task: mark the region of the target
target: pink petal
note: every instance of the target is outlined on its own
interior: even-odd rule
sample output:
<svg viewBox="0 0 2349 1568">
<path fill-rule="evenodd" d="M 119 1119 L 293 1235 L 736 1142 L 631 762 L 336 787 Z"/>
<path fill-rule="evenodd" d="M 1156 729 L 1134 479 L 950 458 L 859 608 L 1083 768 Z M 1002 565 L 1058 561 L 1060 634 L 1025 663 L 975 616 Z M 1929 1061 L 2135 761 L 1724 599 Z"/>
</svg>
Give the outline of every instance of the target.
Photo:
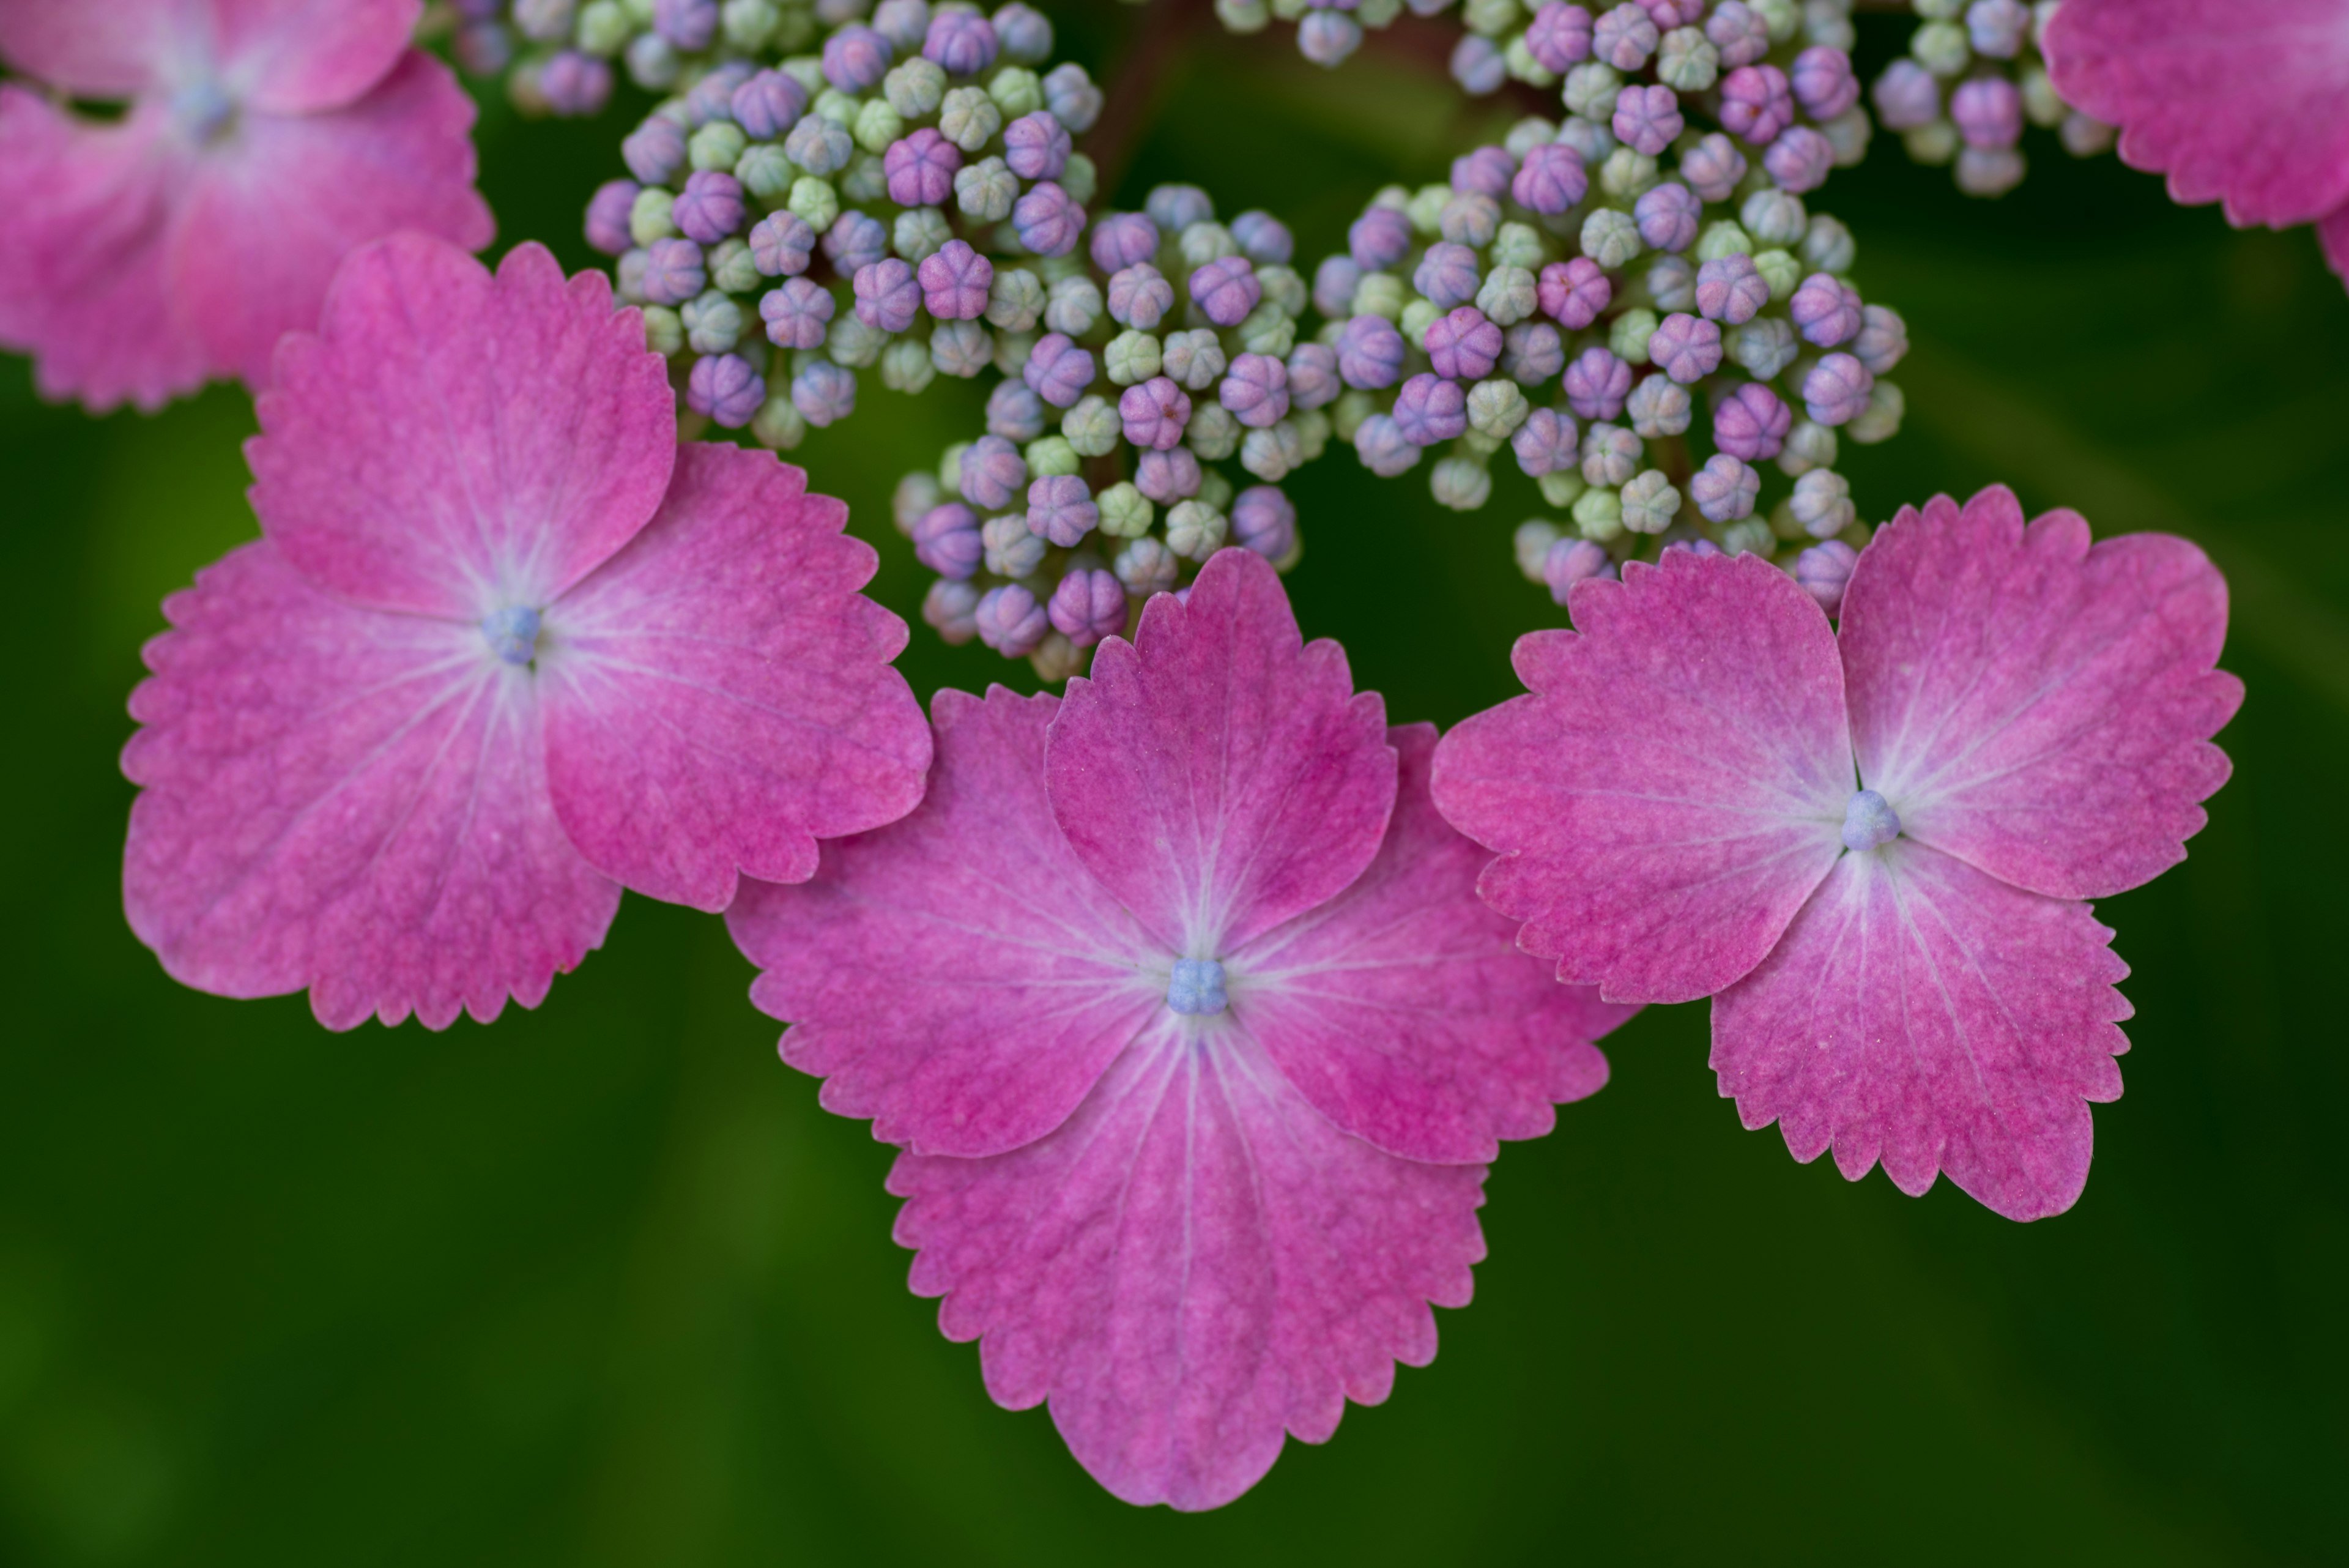
<svg viewBox="0 0 2349 1568">
<path fill-rule="evenodd" d="M 1791 579 L 1757 556 L 1706 557 L 1676 551 L 1658 568 L 1633 564 L 1620 583 L 1588 581 L 1574 587 L 1570 610 L 1581 632 L 1543 631 L 1519 639 L 1514 662 L 1531 693 L 1467 720 L 1444 738 L 1435 757 L 1433 799 L 1454 826 L 1503 856 L 1485 873 L 1480 892 L 1497 911 L 1526 923 L 1519 945 L 1557 961 L 1559 980 L 1596 985 L 1611 1001 L 1684 1002 L 1720 990 L 1758 964 L 1841 852 L 1840 824 L 1855 784 L 1834 638 L 1815 602 Z"/>
<path fill-rule="evenodd" d="M 185 0 L 0 0 L 0 57 L 16 71 L 81 98 L 126 98 L 149 87 L 176 45 L 202 35 L 201 23 L 191 16 Z"/>
<path fill-rule="evenodd" d="M 908 1199 L 895 1229 L 900 1243 L 920 1249 L 911 1282 L 917 1293 L 945 1296 L 940 1325 L 951 1339 L 979 1338 L 988 1392 L 1012 1409 L 1046 1400 L 1074 1456 L 1107 1489 L 1126 1501 L 1206 1510 L 1233 1500 L 1266 1473 L 1288 1433 L 1315 1443 L 1332 1436 L 1347 1398 L 1375 1405 L 1392 1389 L 1394 1361 L 1424 1366 L 1436 1350 L 1430 1303 L 1464 1305 L 1484 1248 L 1476 1220 L 1484 1168 L 1400 1160 L 1335 1129 L 1237 1031 L 1168 1022 L 1123 1054 L 1065 1127 L 1019 1150 L 980 1161 L 901 1156 L 890 1189 Z"/>
<path fill-rule="evenodd" d="M 1907 834 L 2013 884 L 2057 898 L 2100 897 L 2141 884 L 2184 857 L 2183 842 L 2205 825 L 2200 803 L 2228 778 L 2228 758 L 2208 741 L 2240 707 L 2241 682 L 2212 669 L 2226 637 L 2225 582 L 2195 545 L 2168 535 L 2131 535 L 2095 544 L 2078 514 L 2054 511 L 2028 526 L 2012 493 L 1997 486 L 1960 508 L 1946 496 L 1899 515 L 1863 551 L 1843 603 L 1841 639 L 1861 781 L 1889 800 Z"/>
<path fill-rule="evenodd" d="M 180 325 L 165 277 L 171 190 L 186 177 L 185 162 L 162 137 L 160 109 L 140 109 L 115 126 L 80 120 L 12 83 L 0 88 L 0 346 L 34 354 L 40 391 L 49 398 L 78 397 L 94 412 L 130 400 L 149 410 L 201 384 L 209 372 L 208 356 L 195 335 Z"/>
<path fill-rule="evenodd" d="M 202 335 L 216 363 L 260 389 L 270 382 L 274 348 L 285 333 L 315 329 L 338 266 L 358 245 L 404 229 L 440 237 L 470 251 L 489 244 L 495 228 L 474 185 L 473 105 L 444 65 L 411 51 L 377 88 L 345 110 L 291 118 L 247 112 L 222 150 L 199 160 L 171 251 L 171 280 L 184 316 Z M 373 287 L 357 281 L 335 327 L 372 350 L 392 350 L 393 338 L 439 337 L 440 368 L 492 358 L 500 348 L 538 358 L 556 352 L 558 313 L 543 287 L 533 292 L 538 328 L 516 323 L 517 301 L 500 317 L 488 313 L 483 286 L 461 286 L 453 261 L 405 272 L 411 290 L 449 284 L 450 298 L 400 293 L 378 277 Z M 429 395 L 412 343 L 378 373 L 378 384 L 402 393 L 394 409 Z M 380 434 L 414 435 L 446 448 L 445 414 L 427 404 L 402 422 L 377 421 Z M 533 364 L 511 391 L 540 395 L 559 384 Z M 485 447 L 498 437 L 477 431 L 473 442 Z M 404 308 L 414 312 L 405 322 L 385 315 Z M 460 344 L 451 340 L 477 333 L 483 341 Z M 507 438 L 542 444 L 518 430 Z"/>
<path fill-rule="evenodd" d="M 256 403 L 263 431 L 246 449 L 257 480 L 251 495 L 265 531 L 309 576 L 354 602 L 473 620 L 505 605 L 543 607 L 626 543 L 655 513 L 676 458 L 674 403 L 663 359 L 647 350 L 637 313 L 613 310 L 608 280 L 592 271 L 566 283 L 550 254 L 533 243 L 514 248 L 495 275 L 446 242 L 403 234 L 357 252 L 339 275 L 318 337 L 292 336 L 279 357 L 277 386 Z"/>
<path fill-rule="evenodd" d="M 1749 1129 L 1778 1120 L 1791 1153 L 1806 1162 L 1832 1143 L 1839 1169 L 1855 1181 L 1879 1159 L 1895 1185 L 1915 1196 L 1930 1187 L 1938 1169 L 1997 1213 L 2020 1220 L 2062 1212 L 2080 1196 L 2094 1140 L 2088 1101 L 2111 1102 L 2122 1092 L 2116 1056 L 2128 1044 L 2117 1025 L 2131 1010 L 2113 986 L 2128 972 L 2085 904 L 2026 894 L 1923 846 L 1898 838 L 1877 851 L 1847 855 L 1764 965 L 1714 1001 L 1713 1066 Z"/>
<path fill-rule="evenodd" d="M 734 899 L 737 869 L 771 882 L 802 882 L 817 869 L 816 840 L 869 829 L 902 816 L 920 802 L 931 750 L 928 727 L 905 680 L 889 662 L 905 645 L 905 624 L 858 592 L 876 566 L 872 547 L 842 533 L 847 508 L 833 498 L 805 495 L 805 474 L 767 452 L 699 442 L 682 448 L 667 500 L 645 530 L 545 614 L 541 672 L 553 805 L 574 844 L 591 862 L 631 888 L 716 912 Z"/>
<path fill-rule="evenodd" d="M 984 701 L 947 689 L 936 698 L 936 759 L 922 805 L 887 828 L 828 845 L 814 879 L 796 888 L 749 882 L 727 916 L 737 943 L 763 971 L 751 990 L 757 1006 L 794 1024 L 782 1038 L 784 1060 L 826 1080 L 822 1103 L 838 1115 L 874 1117 L 875 1137 L 926 1153 L 988 1156 L 1024 1145 L 1061 1127 L 1109 1064 L 1163 1007 L 1171 961 L 1081 866 L 1053 820 L 1043 785 L 1044 734 L 1060 705 L 1050 694 L 1028 699 L 994 687 Z"/>
<path fill-rule="evenodd" d="M 1637 1011 L 1601 1002 L 1594 988 L 1557 984 L 1547 965 L 1515 948 L 1515 923 L 1485 907 L 1475 892 L 1487 853 L 1444 823 L 1427 792 L 1436 732 L 1423 723 L 1388 732 L 1400 758 L 1399 794 L 1388 834 L 1370 868 L 1333 900 L 1258 938 L 1230 959 L 1231 1016 L 1316 1109 L 1346 1131 L 1406 1158 L 1456 1162 L 1490 1160 L 1500 1138 L 1538 1137 L 1553 1126 L 1552 1103 L 1583 1097 L 1605 1084 L 1606 1059 L 1591 1043 Z"/>
<path fill-rule="evenodd" d="M 476 628 L 358 609 L 317 591 L 265 540 L 235 550 L 164 607 L 174 626 L 145 650 L 153 675 L 133 692 L 131 712 L 145 726 L 125 748 L 124 773 L 145 788 L 134 805 L 124 867 L 129 921 L 178 980 L 201 989 L 243 998 L 311 988 L 313 1009 L 328 1027 L 351 1028 L 372 1012 L 392 1024 L 414 1012 L 430 1028 L 445 1027 L 461 1008 L 487 1023 L 511 996 L 529 1007 L 603 939 L 620 893 L 570 847 L 546 803 L 537 711 L 526 673 L 498 664 Z"/>
<path fill-rule="evenodd" d="M 2332 269 L 2349 283 L 2349 204 L 2345 204 L 2323 219 L 2319 225 L 2319 234 L 2327 260 Z"/>
<path fill-rule="evenodd" d="M 311 114 L 348 105 L 377 84 L 401 60 L 422 12 L 422 0 L 209 0 L 217 19 L 220 68 L 251 109 L 268 114 Z"/>
<path fill-rule="evenodd" d="M 1201 570 L 1186 603 L 1161 595 L 1146 605 L 1135 642 L 1112 637 L 1099 646 L 1090 680 L 1073 680 L 1047 752 L 1047 775 L 1055 814 L 1083 864 L 1166 946 L 1185 957 L 1213 958 L 1330 898 L 1357 877 L 1377 852 L 1394 800 L 1395 757 L 1384 740 L 1383 703 L 1375 693 L 1354 694 L 1342 649 L 1328 639 L 1304 646 L 1277 573 L 1253 551 L 1220 551 Z"/>
<path fill-rule="evenodd" d="M 2167 172 L 2172 197 L 2188 204 L 2224 198 L 2230 222 L 2282 226 L 2313 220 L 2349 201 L 2349 18 L 2337 0 L 2068 0 L 2049 27 L 2046 47 L 2055 85 L 2066 102 L 2121 130 L 2120 155 L 2135 168 Z"/>
</svg>

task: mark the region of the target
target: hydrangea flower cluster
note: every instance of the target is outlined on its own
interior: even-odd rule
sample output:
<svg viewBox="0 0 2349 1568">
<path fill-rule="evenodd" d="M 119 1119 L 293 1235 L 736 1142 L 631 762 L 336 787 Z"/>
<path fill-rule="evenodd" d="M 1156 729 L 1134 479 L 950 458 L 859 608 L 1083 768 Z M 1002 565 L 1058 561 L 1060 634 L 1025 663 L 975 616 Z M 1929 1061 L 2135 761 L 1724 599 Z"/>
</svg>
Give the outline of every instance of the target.
<svg viewBox="0 0 2349 1568">
<path fill-rule="evenodd" d="M 1909 0 L 1920 22 L 1904 55 L 1889 65 L 1870 88 L 1880 125 L 1899 134 L 1911 159 L 1929 165 L 1951 164 L 1958 188 L 1975 196 L 2002 195 L 2023 178 L 2027 164 L 2020 144 L 2025 122 L 2058 130 L 2064 148 L 2077 158 L 2108 151 L 2115 137 L 2112 127 L 2068 105 L 2058 91 L 2043 57 L 2044 36 L 2060 0 Z"/>
<path fill-rule="evenodd" d="M 1450 185 L 1381 192 L 1350 231 L 1348 253 L 1323 261 L 1313 284 L 1347 389 L 1333 404 L 1335 429 L 1374 472 L 1400 474 L 1440 447 L 1430 484 L 1442 504 L 1473 510 L 1490 496 L 1489 461 L 1505 447 L 1572 524 L 1533 519 L 1516 536 L 1520 566 L 1556 595 L 1641 551 L 1673 546 L 1787 556 L 1789 569 L 1815 569 L 1868 537 L 1837 463 L 1842 441 L 1878 442 L 1898 431 L 1905 404 L 1888 375 L 1907 351 L 1906 326 L 1893 309 L 1867 303 L 1849 279 L 1857 247 L 1846 227 L 1803 201 L 1838 157 L 1823 132 L 1795 123 L 1792 94 L 1764 120 L 1731 113 L 1733 130 L 1704 131 L 1648 97 L 1670 88 L 1627 86 L 1606 125 L 1584 117 L 1520 122 L 1505 146 L 1481 148 L 1455 161 Z M 1834 118 L 1857 92 L 1846 69 L 1841 88 L 1815 101 Z M 1795 483 L 1765 504 L 1764 464 Z"/>
<path fill-rule="evenodd" d="M 1542 89 L 1563 86 L 1571 109 L 1578 95 L 1595 99 L 1614 89 L 1599 67 L 1616 73 L 1617 83 L 1650 78 L 1703 105 L 1733 103 L 1757 83 L 1738 72 L 1770 66 L 1790 78 L 1803 49 L 1824 49 L 1803 67 L 1815 78 L 1837 70 L 1829 56 L 1844 57 L 1833 92 L 1837 100 L 1849 96 L 1840 84 L 1849 68 L 1851 0 L 1624 0 L 1619 4 L 1568 4 L 1558 0 L 1478 0 L 1463 10 L 1468 31 L 1454 48 L 1449 66 L 1455 80 L 1470 94 L 1494 94 L 1511 78 Z M 1864 110 L 1831 132 L 1838 140 L 1865 140 Z M 1855 101 L 1813 117 L 1834 122 L 1857 108 Z M 1798 94 L 1806 115 L 1814 111 L 1813 96 Z M 1785 96 L 1786 83 L 1776 84 L 1776 96 Z"/>
</svg>

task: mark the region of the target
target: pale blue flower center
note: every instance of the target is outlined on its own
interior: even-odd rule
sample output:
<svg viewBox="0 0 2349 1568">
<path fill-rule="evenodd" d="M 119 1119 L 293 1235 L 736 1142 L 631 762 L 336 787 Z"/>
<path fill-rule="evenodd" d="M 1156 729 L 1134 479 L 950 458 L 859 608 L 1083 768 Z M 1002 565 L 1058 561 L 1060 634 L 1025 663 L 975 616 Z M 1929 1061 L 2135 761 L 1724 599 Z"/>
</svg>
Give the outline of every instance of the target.
<svg viewBox="0 0 2349 1568">
<path fill-rule="evenodd" d="M 500 609 L 484 618 L 481 624 L 483 635 L 497 658 L 517 667 L 528 666 L 534 657 L 541 623 L 540 613 L 532 607 L 516 606 Z"/>
<path fill-rule="evenodd" d="M 1225 970 L 1216 961 L 1185 959 L 1174 962 L 1167 992 L 1167 1005 L 1173 1012 L 1186 1015 L 1207 1015 L 1220 1012 L 1227 1007 Z"/>
<path fill-rule="evenodd" d="M 1899 836 L 1902 830 L 1900 820 L 1886 798 L 1872 789 L 1860 789 L 1849 798 L 1841 832 L 1842 843 L 1854 851 L 1870 851 Z"/>
<path fill-rule="evenodd" d="M 217 82 L 206 78 L 186 83 L 173 91 L 168 103 L 171 119 L 182 135 L 194 143 L 207 144 L 218 140 L 228 130 L 235 114 L 235 103 Z"/>
</svg>

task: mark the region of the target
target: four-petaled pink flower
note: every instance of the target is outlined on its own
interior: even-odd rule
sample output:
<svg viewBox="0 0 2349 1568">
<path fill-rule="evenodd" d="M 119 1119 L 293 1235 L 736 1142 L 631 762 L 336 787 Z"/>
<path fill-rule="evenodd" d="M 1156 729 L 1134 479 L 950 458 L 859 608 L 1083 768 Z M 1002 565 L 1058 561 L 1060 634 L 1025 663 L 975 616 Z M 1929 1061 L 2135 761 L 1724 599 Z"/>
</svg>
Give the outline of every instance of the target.
<svg viewBox="0 0 2349 1568">
<path fill-rule="evenodd" d="M 543 247 L 519 246 L 495 275 L 446 242 L 404 234 L 355 252 L 328 296 L 319 333 L 286 337 L 249 452 L 263 538 L 235 550 L 164 607 L 174 628 L 150 644 L 123 769 L 139 784 L 124 864 L 129 924 L 182 982 L 235 997 L 310 989 L 314 1011 L 331 1028 L 415 1014 L 440 1028 L 462 1008 L 486 1022 L 512 997 L 529 1006 L 603 938 L 624 886 L 712 911 L 726 907 L 742 873 L 788 882 L 816 870 L 816 839 L 892 821 L 917 802 L 931 747 L 916 702 L 889 661 L 905 643 L 904 623 L 860 595 L 875 553 L 842 532 L 846 511 L 767 453 L 678 441 L 666 366 L 598 273 L 568 281 Z"/>
<path fill-rule="evenodd" d="M 1805 587 L 1760 559 L 1681 553 L 1570 590 L 1576 632 L 1537 632 L 1519 641 L 1514 661 L 1532 692 L 1469 720 L 1446 737 L 1435 758 L 1434 798 L 1453 825 L 1501 853 L 1480 885 L 1494 908 L 1526 922 L 1519 942 L 1612 1000 L 1675 1002 L 1714 993 L 1713 1065 L 1749 1128 L 1777 1121 L 1794 1156 L 1808 1161 L 1830 1146 L 1854 1180 L 1878 1160 L 1902 1190 L 1921 1194 L 1940 1171 L 1995 1211 L 2022 1220 L 2063 1211 L 2080 1195 L 2092 1151 L 2091 1102 L 2116 1098 L 2127 1004 L 2112 986 L 2127 972 L 2084 901 L 2139 885 L 2178 861 L 2230 764 L 2209 740 L 2240 705 L 2240 682 L 2214 668 L 2227 621 L 2224 583 L 2199 550 L 2178 537 L 2139 534 L 2094 544 L 2076 514 L 2054 512 L 2027 525 L 2012 493 L 1992 488 L 1961 508 L 1945 497 L 1902 514 L 1861 553 L 1842 599 L 1839 636 Z"/>
<path fill-rule="evenodd" d="M 0 59 L 65 96 L 129 101 L 119 123 L 83 119 L 26 84 L 0 85 L 0 345 L 34 354 L 42 392 L 103 410 L 127 400 L 150 410 L 219 374 L 264 386 L 279 336 L 313 327 L 337 265 L 356 245 L 406 227 L 437 234 L 474 250 L 493 234 L 491 213 L 474 189 L 473 105 L 442 64 L 408 47 L 422 0 L 352 0 L 334 5 L 292 5 L 278 0 L 0 0 Z"/>
<path fill-rule="evenodd" d="M 1154 597 L 1133 642 L 1111 636 L 1064 700 L 942 691 L 934 709 L 938 756 L 925 805 L 895 826 L 828 846 L 817 877 L 799 888 L 746 888 L 729 924 L 762 973 L 753 999 L 785 1020 L 784 1058 L 827 1079 L 823 1102 L 905 1148 L 890 1178 L 918 1293 L 944 1296 L 942 1329 L 958 1341 L 983 1336 L 982 1366 L 992 1396 L 1015 1409 L 1046 1400 L 1077 1459 L 1118 1497 L 1193 1510 L 1229 1501 L 1267 1471 L 1284 1439 L 1330 1438 L 1347 1400 L 1382 1400 L 1396 1361 L 1423 1365 L 1435 1351 L 1431 1303 L 1464 1303 L 1483 1246 L 1475 1213 L 1496 1138 L 1541 1135 L 1560 1102 L 1595 1092 L 1607 1072 L 1592 1040 L 1627 1015 L 1513 949 L 1509 926 L 1473 893 L 1482 851 L 1443 824 L 1426 794 L 1432 727 L 1387 727 L 1378 696 L 1357 693 L 1334 643 L 1303 644 L 1274 570 L 1250 551 L 1212 556 L 1187 596 Z"/>
<path fill-rule="evenodd" d="M 2048 26 L 2045 45 L 2052 77 L 2064 101 L 2120 130 L 2119 154 L 2134 168 L 2166 173 L 2172 199 L 2189 204 L 2221 200 L 2230 223 L 2283 227 L 2315 222 L 2333 267 L 2349 279 L 2349 0 L 2068 0 Z"/>
</svg>

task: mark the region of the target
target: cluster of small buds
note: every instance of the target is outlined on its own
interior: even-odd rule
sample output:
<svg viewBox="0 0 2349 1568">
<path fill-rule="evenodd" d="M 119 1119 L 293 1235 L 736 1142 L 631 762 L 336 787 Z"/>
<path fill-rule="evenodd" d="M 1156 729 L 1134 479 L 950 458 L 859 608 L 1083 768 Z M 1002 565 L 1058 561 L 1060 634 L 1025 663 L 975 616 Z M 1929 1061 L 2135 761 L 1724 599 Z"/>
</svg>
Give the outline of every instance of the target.
<svg viewBox="0 0 2349 1568">
<path fill-rule="evenodd" d="M 872 0 L 456 0 L 455 51 L 460 67 L 476 75 L 505 74 L 510 97 L 527 111 L 566 117 L 591 116 L 604 109 L 620 71 L 647 91 L 665 92 L 690 83 L 714 59 L 787 55 L 809 47 L 828 31 L 860 21 Z"/>
<path fill-rule="evenodd" d="M 1866 303 L 1848 277 L 1857 251 L 1847 229 L 1803 202 L 1839 156 L 1822 132 L 1796 123 L 1797 107 L 1826 120 L 1851 114 L 1859 90 L 1840 48 L 1811 42 L 1749 99 L 1742 90 L 1715 102 L 1717 131 L 1689 125 L 1671 88 L 1617 81 L 1609 118 L 1521 120 L 1506 141 L 1456 159 L 1449 184 L 1382 191 L 1350 229 L 1348 251 L 1320 263 L 1312 287 L 1344 390 L 1330 404 L 1333 430 L 1375 473 L 1400 475 L 1438 448 L 1429 478 L 1436 500 L 1462 511 L 1483 506 L 1492 491 L 1488 462 L 1506 447 L 1568 523 L 1535 519 L 1518 532 L 1519 560 L 1529 576 L 1557 592 L 1618 561 L 1680 543 L 1777 556 L 1824 539 L 1866 540 L 1837 461 L 1841 441 L 1878 442 L 1899 428 L 1903 399 L 1886 376 L 1906 352 L 1906 328 L 1895 311 Z M 1768 59 L 1760 15 L 1731 0 L 1713 15 L 1754 17 L 1757 30 L 1731 39 L 1752 62 Z M 1791 493 L 1765 504 L 1763 463 L 1793 481 Z"/>
<path fill-rule="evenodd" d="M 1920 21 L 1906 53 L 1879 75 L 1870 92 L 1881 125 L 1900 134 L 1911 159 L 1926 164 L 1951 164 L 1959 189 L 1975 196 L 1995 197 L 2012 189 L 2025 174 L 2025 157 L 2019 145 L 2025 122 L 2058 130 L 2064 147 L 2077 158 L 2108 151 L 2116 138 L 2112 128 L 2068 107 L 2059 99 L 2041 56 L 2040 40 L 2059 0 L 1909 0 Z"/>
<path fill-rule="evenodd" d="M 1101 214 L 1043 305 L 1042 335 L 1016 331 L 987 406 L 987 434 L 948 449 L 936 472 L 910 474 L 898 487 L 895 516 L 925 566 L 938 574 L 925 600 L 923 617 L 951 643 L 978 639 L 1009 658 L 1027 657 L 1048 681 L 1081 671 L 1093 644 L 1126 628 L 1140 600 L 1182 587 L 1217 548 L 1242 544 L 1286 570 L 1300 554 L 1295 510 L 1278 483 L 1326 449 L 1333 431 L 1326 408 L 1341 390 L 1334 346 L 1299 337 L 1309 290 L 1289 265 L 1294 244 L 1284 224 L 1258 211 L 1219 223 L 1208 195 L 1193 186 L 1165 185 L 1150 192 L 1142 212 Z"/>
<path fill-rule="evenodd" d="M 1216 14 L 1226 29 L 1236 34 L 1259 33 L 1275 21 L 1296 24 L 1299 51 L 1316 64 L 1332 68 L 1351 56 L 1362 44 L 1365 30 L 1382 30 L 1407 10 L 1418 16 L 1433 16 L 1452 7 L 1456 0 L 1216 0 Z M 1465 0 L 1465 10 L 1473 16 L 1494 9 L 1490 0 Z M 1517 0 L 1506 0 L 1513 9 Z"/>
</svg>

